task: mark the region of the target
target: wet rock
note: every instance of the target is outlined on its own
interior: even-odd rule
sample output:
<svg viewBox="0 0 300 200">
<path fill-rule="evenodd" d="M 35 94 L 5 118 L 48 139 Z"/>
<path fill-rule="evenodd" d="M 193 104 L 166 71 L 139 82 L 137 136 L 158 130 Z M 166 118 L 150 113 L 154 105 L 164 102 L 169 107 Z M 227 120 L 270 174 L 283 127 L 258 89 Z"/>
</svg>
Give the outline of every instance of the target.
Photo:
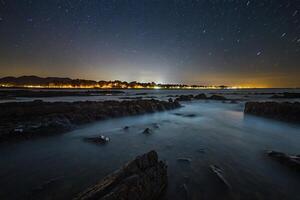
<svg viewBox="0 0 300 200">
<path fill-rule="evenodd" d="M 296 98 L 300 98 L 300 93 L 293 93 L 285 92 L 279 95 L 277 94 L 272 95 L 270 98 L 276 99 L 277 98 L 285 98 L 289 99 Z"/>
<path fill-rule="evenodd" d="M 170 98 L 169 97 L 168 102 L 172 103 L 174 101 L 172 100 L 174 99 Z"/>
<path fill-rule="evenodd" d="M 209 99 L 214 100 L 227 100 L 227 98 L 223 96 L 219 95 L 211 95 L 213 96 L 209 97 Z"/>
<path fill-rule="evenodd" d="M 174 113 L 174 115 L 185 117 L 191 117 L 189 118 L 193 117 L 196 117 L 198 115 L 194 114 L 190 114 L 178 113 Z"/>
<path fill-rule="evenodd" d="M 94 199 L 109 200 L 155 200 L 162 196 L 167 186 L 168 179 L 167 176 L 167 166 L 163 161 L 159 161 L 157 153 L 155 151 L 151 151 L 143 155 L 137 157 L 132 161 L 126 164 L 117 171 L 110 175 L 106 177 L 98 183 L 78 195 L 74 200 L 90 200 Z"/>
<path fill-rule="evenodd" d="M 20 138 L 25 137 L 27 138 L 35 136 L 68 131 L 78 125 L 91 122 L 97 120 L 102 120 L 112 118 L 164 111 L 181 107 L 178 101 L 171 102 L 155 100 L 151 100 L 115 101 L 111 101 L 95 102 L 91 101 L 73 102 L 46 102 L 40 101 L 24 102 L 2 103 L 0 105 L 0 142 L 13 138 Z M 22 131 L 18 127 L 22 127 L 23 133 L 19 134 Z"/>
<path fill-rule="evenodd" d="M 203 93 L 200 94 L 196 95 L 193 97 L 196 99 L 207 99 L 207 96 Z"/>
<path fill-rule="evenodd" d="M 294 155 L 296 156 L 290 155 L 288 155 L 284 153 L 276 151 L 269 151 L 268 150 L 267 155 L 273 159 L 278 161 L 283 164 L 297 170 L 300 170 L 300 155 Z"/>
<path fill-rule="evenodd" d="M 191 101 L 193 97 L 193 95 L 181 95 L 177 98 L 175 99 L 178 101 Z"/>
<path fill-rule="evenodd" d="M 179 157 L 181 158 L 177 158 L 178 163 L 179 162 L 186 163 L 190 164 L 192 161 L 192 159 L 191 158 Z"/>
<path fill-rule="evenodd" d="M 146 128 L 143 132 L 143 134 L 151 134 L 153 132 L 150 128 Z"/>
<path fill-rule="evenodd" d="M 210 165 L 210 169 L 212 173 L 213 171 L 213 175 L 214 173 L 218 179 L 225 185 L 227 189 L 231 189 L 231 185 L 229 183 L 224 177 L 224 173 L 223 169 L 216 165 Z"/>
<path fill-rule="evenodd" d="M 110 138 L 106 136 L 101 135 L 101 136 L 94 137 L 90 137 L 84 138 L 84 140 L 90 142 L 98 144 L 105 144 L 109 142 L 110 140 Z"/>
<path fill-rule="evenodd" d="M 285 102 L 280 103 L 278 102 L 247 102 L 245 105 L 244 113 L 246 114 L 250 114 L 265 117 L 271 118 L 275 119 L 289 122 L 300 123 L 300 103 L 298 102 L 293 103 Z"/>
<path fill-rule="evenodd" d="M 129 130 L 129 126 L 126 126 L 122 129 L 125 130 L 127 130 L 125 131 Z"/>
</svg>

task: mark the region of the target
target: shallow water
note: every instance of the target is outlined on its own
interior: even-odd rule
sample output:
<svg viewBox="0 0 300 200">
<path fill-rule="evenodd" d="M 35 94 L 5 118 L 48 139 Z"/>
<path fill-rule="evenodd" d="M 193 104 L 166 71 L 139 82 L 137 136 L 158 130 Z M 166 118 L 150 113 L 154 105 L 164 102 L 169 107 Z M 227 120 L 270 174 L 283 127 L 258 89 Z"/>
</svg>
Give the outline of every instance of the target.
<svg viewBox="0 0 300 200">
<path fill-rule="evenodd" d="M 188 187 L 188 199 L 300 199 L 300 177 L 298 173 L 270 159 L 264 154 L 265 150 L 277 150 L 293 154 L 300 154 L 300 126 L 255 117 L 243 116 L 243 103 L 237 104 L 222 103 L 218 102 L 194 101 L 187 103 L 183 103 L 184 107 L 175 110 L 147 115 L 107 120 L 86 125 L 65 134 L 8 144 L 0 144 L 0 199 L 69 199 L 87 187 L 94 184 L 109 173 L 117 169 L 123 164 L 138 155 L 153 149 L 157 150 L 161 159 L 167 161 L 168 165 L 169 185 L 165 199 L 184 199 L 186 195 L 182 188 L 183 183 Z M 209 170 L 210 164 L 216 164 L 224 169 L 224 175 L 232 187 L 232 191 L 227 191 L 215 176 Z M 83 137 L 100 135 L 101 134 L 111 137 L 111 142 L 106 145 L 96 145 L 83 141 Z M 153 134 L 149 135 L 142 134 L 143 130 L 148 127 L 154 130 Z M 181 157 L 190 158 L 192 163 L 180 162 L 176 159 Z M 130 127 L 128 131 L 123 130 L 124 125 Z M 160 128 L 155 128 L 156 123 Z"/>
</svg>

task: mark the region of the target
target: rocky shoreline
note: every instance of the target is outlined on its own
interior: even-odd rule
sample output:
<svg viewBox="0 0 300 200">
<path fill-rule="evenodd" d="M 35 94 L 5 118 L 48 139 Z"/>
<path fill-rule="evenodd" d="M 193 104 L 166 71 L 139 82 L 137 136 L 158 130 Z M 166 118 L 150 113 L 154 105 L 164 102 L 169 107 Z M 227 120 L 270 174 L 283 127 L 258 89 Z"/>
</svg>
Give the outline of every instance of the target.
<svg viewBox="0 0 300 200">
<path fill-rule="evenodd" d="M 4 103 L 0 104 L 0 142 L 3 141 L 14 138 L 29 138 L 33 136 L 50 134 L 51 133 L 57 133 L 71 130 L 74 126 L 94 121 L 118 117 L 135 115 L 155 112 L 174 109 L 180 107 L 179 101 L 161 101 L 152 99 L 152 100 L 120 101 L 109 101 L 97 102 L 93 101 L 71 102 L 45 102 L 38 100 L 30 102 L 22 102 Z"/>
<path fill-rule="evenodd" d="M 283 121 L 296 123 L 300 123 L 300 103 L 298 102 L 291 103 L 289 102 L 281 102 L 283 103 L 275 102 L 247 102 L 245 105 L 244 113 L 246 114 L 250 114 L 264 117 L 271 118 Z"/>
</svg>

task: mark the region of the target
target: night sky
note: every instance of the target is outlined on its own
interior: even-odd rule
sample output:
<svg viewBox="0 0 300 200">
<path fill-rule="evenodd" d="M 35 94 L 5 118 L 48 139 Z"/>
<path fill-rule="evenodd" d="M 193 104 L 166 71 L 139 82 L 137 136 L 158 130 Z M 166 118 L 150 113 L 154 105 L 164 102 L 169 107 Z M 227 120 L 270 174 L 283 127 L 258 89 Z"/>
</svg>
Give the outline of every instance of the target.
<svg viewBox="0 0 300 200">
<path fill-rule="evenodd" d="M 151 81 L 162 83 L 176 83 L 216 85 L 237 85 L 259 87 L 293 87 L 300 86 L 300 0 L 294 0 L 194 0 L 17 0 L 0 0 L 0 77 L 7 76 L 33 75 L 67 77 L 100 80 Z"/>
</svg>

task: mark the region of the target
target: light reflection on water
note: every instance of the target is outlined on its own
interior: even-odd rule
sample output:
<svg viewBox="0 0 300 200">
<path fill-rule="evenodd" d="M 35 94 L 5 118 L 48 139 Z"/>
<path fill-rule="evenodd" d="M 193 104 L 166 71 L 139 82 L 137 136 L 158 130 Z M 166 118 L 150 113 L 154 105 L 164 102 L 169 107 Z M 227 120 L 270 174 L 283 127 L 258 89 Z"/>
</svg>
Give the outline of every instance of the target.
<svg viewBox="0 0 300 200">
<path fill-rule="evenodd" d="M 33 193 L 29 198 L 42 199 L 68 199 L 84 189 L 100 180 L 101 178 L 119 168 L 122 164 L 138 155 L 153 149 L 157 150 L 161 159 L 168 163 L 169 183 L 166 199 L 183 199 L 184 195 L 180 186 L 185 183 L 188 187 L 190 199 L 300 199 L 300 183 L 299 174 L 271 160 L 264 155 L 264 151 L 270 149 L 298 155 L 300 151 L 300 126 L 255 117 L 243 116 L 243 103 L 237 104 L 197 101 L 194 102 L 184 103 L 184 107 L 173 111 L 109 120 L 86 125 L 69 133 L 12 144 L 5 144 L 0 147 L 0 187 L 0 199 L 21 199 Z M 227 192 L 209 170 L 209 164 L 216 164 L 224 169 L 225 176 L 232 186 L 232 192 Z M 81 138 L 88 136 L 95 136 L 101 134 L 109 136 L 112 140 L 109 144 L 101 146 L 85 142 Z M 191 164 L 177 162 L 178 157 L 192 158 Z M 145 135 L 141 132 L 148 127 L 154 130 L 153 135 Z M 156 130 L 152 123 L 157 123 L 160 127 Z M 124 125 L 130 127 L 128 131 L 123 130 Z M 43 188 L 36 188 L 45 183 Z M 187 116 L 194 113 L 194 117 Z M 54 178 L 53 182 L 46 182 Z"/>
</svg>

